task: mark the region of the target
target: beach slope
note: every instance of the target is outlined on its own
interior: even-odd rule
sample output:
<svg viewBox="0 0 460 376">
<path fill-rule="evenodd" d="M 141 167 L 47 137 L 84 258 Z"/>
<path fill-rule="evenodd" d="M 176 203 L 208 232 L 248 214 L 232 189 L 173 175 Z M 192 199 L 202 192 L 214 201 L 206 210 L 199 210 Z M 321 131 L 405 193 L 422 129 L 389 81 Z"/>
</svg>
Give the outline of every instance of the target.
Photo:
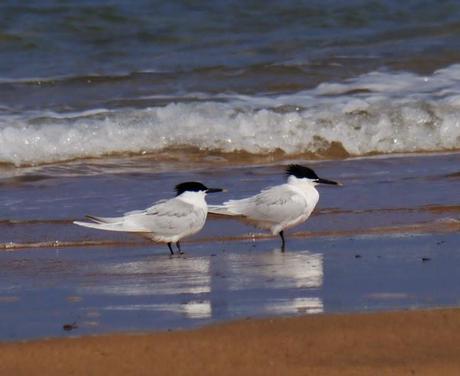
<svg viewBox="0 0 460 376">
<path fill-rule="evenodd" d="M 0 375 L 30 375 L 35 374 L 58 375 L 98 375 L 102 374 L 123 375 L 288 375 L 460 375 L 460 309 L 441 309 L 437 310 L 360 314 L 315 315 L 291 318 L 251 319 L 190 330 L 141 334 L 121 334 L 0 344 Z"/>
</svg>

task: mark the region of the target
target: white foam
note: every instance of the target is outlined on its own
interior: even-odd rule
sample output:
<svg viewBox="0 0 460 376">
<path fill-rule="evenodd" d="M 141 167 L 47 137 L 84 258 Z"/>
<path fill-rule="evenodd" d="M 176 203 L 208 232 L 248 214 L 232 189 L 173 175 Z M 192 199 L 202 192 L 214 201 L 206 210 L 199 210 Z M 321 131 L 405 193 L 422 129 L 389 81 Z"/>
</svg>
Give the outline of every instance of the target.
<svg viewBox="0 0 460 376">
<path fill-rule="evenodd" d="M 340 143 L 350 155 L 363 155 L 369 153 L 381 153 L 452 150 L 460 148 L 460 64 L 437 71 L 426 77 L 408 73 L 374 72 L 340 83 L 324 83 L 311 90 L 277 97 L 263 96 L 221 95 L 207 98 L 201 93 L 197 102 L 171 103 L 165 106 L 139 110 L 125 109 L 114 111 L 97 109 L 75 114 L 55 114 L 47 112 L 0 116 L 0 161 L 17 165 L 46 163 L 84 157 L 95 157 L 115 153 L 151 153 L 173 146 L 191 146 L 206 150 L 218 150 L 224 152 L 245 151 L 258 154 L 281 150 L 289 154 L 322 151 L 333 143 Z"/>
</svg>

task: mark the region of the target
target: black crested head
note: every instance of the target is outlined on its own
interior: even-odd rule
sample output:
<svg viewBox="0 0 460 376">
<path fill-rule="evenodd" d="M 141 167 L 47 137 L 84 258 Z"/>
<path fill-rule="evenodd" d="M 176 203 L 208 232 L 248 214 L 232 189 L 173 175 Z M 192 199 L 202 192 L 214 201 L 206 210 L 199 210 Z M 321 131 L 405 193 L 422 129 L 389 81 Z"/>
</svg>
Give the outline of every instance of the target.
<svg viewBox="0 0 460 376">
<path fill-rule="evenodd" d="M 208 189 L 205 185 L 199 182 L 184 182 L 175 186 L 175 189 L 177 193 L 177 195 L 179 195 L 187 191 L 195 192 L 204 191 L 206 192 Z"/>
<path fill-rule="evenodd" d="M 292 175 L 296 177 L 297 178 L 307 178 L 312 180 L 316 180 L 319 179 L 319 178 L 315 172 L 311 169 L 297 164 L 292 164 L 287 167 L 286 172 L 288 176 Z"/>
<path fill-rule="evenodd" d="M 336 185 L 341 186 L 342 184 L 338 182 L 326 179 L 321 178 L 311 169 L 307 167 L 296 164 L 292 164 L 287 167 L 286 172 L 288 176 L 294 176 L 299 179 L 306 178 L 310 180 L 314 181 L 315 184 L 321 184 Z"/>
</svg>

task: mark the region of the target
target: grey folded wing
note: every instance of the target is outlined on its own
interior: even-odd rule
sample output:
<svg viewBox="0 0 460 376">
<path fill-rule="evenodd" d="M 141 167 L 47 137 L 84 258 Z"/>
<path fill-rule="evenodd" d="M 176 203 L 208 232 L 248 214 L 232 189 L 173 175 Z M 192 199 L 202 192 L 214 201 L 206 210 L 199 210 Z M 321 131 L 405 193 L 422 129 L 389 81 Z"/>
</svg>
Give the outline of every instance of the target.
<svg viewBox="0 0 460 376">
<path fill-rule="evenodd" d="M 240 200 L 229 201 L 228 204 L 235 208 L 237 211 L 251 219 L 267 222 L 279 223 L 291 221 L 306 213 L 307 203 L 305 198 L 299 194 L 282 186 L 267 189 L 256 195 L 246 199 Z"/>
<path fill-rule="evenodd" d="M 172 235 L 180 233 L 186 233 L 202 227 L 206 218 L 206 211 L 198 209 L 194 206 L 181 200 L 171 199 L 171 200 L 160 202 L 140 213 L 134 213 L 124 218 L 125 222 L 128 227 L 133 227 L 145 229 L 148 232 L 166 235 Z"/>
</svg>

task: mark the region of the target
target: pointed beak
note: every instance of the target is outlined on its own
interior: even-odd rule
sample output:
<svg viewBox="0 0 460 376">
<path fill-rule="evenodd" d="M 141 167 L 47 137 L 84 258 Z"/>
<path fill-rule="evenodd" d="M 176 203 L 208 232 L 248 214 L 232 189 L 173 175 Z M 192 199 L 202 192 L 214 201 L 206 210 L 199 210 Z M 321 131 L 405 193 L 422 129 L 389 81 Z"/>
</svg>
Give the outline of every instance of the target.
<svg viewBox="0 0 460 376">
<path fill-rule="evenodd" d="M 223 192 L 226 190 L 219 188 L 208 188 L 206 191 L 206 193 L 214 193 L 219 192 Z"/>
<path fill-rule="evenodd" d="M 317 182 L 318 183 L 323 184 L 334 185 L 341 186 L 343 185 L 339 182 L 334 181 L 320 178 L 316 180 Z"/>
</svg>

